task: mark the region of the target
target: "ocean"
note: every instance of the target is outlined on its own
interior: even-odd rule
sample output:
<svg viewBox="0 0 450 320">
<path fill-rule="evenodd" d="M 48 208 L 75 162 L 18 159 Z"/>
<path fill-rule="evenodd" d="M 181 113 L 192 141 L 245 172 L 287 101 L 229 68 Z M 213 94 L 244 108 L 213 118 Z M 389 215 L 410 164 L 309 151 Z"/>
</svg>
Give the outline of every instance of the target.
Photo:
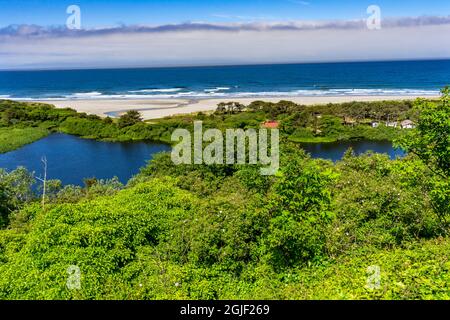
<svg viewBox="0 0 450 320">
<path fill-rule="evenodd" d="M 373 62 L 297 64 L 197 67 L 118 69 L 39 71 L 0 71 L 0 99 L 30 100 L 34 99 L 49 100 L 62 99 L 100 99 L 181 98 L 185 99 L 247 97 L 254 98 L 291 96 L 406 95 L 436 95 L 443 86 L 450 85 L 450 60 L 435 60 L 431 61 L 407 61 Z"/>
</svg>

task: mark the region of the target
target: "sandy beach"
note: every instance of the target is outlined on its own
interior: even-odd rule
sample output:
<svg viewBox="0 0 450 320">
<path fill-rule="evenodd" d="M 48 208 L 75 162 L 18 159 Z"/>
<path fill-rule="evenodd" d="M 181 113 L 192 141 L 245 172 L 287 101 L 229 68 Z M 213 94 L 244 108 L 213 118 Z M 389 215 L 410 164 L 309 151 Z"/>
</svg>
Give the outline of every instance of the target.
<svg viewBox="0 0 450 320">
<path fill-rule="evenodd" d="M 169 116 L 202 112 L 214 111 L 220 102 L 224 102 L 235 101 L 247 105 L 256 100 L 260 100 L 270 102 L 277 102 L 281 100 L 285 100 L 292 101 L 299 104 L 311 105 L 316 104 L 339 103 L 355 101 L 372 101 L 395 100 L 409 100 L 417 98 L 421 96 L 323 96 L 305 97 L 307 96 L 295 97 L 290 96 L 288 97 L 264 98 L 240 98 L 188 100 L 178 99 L 113 99 L 68 100 L 42 101 L 34 101 L 39 102 L 52 104 L 59 108 L 72 108 L 80 112 L 97 115 L 103 117 L 109 116 L 116 117 L 129 110 L 136 110 L 140 112 L 145 120 L 157 119 Z M 425 98 L 437 98 L 439 97 L 427 96 Z"/>
</svg>

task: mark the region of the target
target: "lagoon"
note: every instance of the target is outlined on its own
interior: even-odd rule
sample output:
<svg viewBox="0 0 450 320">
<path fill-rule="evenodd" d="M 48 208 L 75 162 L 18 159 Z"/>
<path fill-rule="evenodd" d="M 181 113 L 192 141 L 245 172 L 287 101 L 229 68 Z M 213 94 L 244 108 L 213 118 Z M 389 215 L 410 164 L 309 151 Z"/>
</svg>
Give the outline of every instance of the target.
<svg viewBox="0 0 450 320">
<path fill-rule="evenodd" d="M 152 159 L 155 154 L 170 151 L 171 147 L 165 144 L 152 142 L 107 142 L 84 139 L 66 134 L 56 133 L 16 150 L 0 155 L 0 167 L 9 170 L 15 170 L 19 165 L 35 172 L 36 176 L 40 176 L 44 173 L 41 158 L 45 156 L 48 162 L 48 179 L 59 179 L 65 184 L 84 185 L 84 178 L 110 179 L 117 176 L 122 183 L 126 183 L 132 176 L 138 173 L 140 168 L 146 165 L 147 161 Z M 388 154 L 392 159 L 406 155 L 403 150 L 394 148 L 390 141 L 377 141 L 362 140 L 358 141 L 342 141 L 330 143 L 302 143 L 301 147 L 314 158 L 320 158 L 338 161 L 351 146 L 357 155 L 371 150 L 375 152 Z"/>
<path fill-rule="evenodd" d="M 43 165 L 40 158 L 46 156 L 48 164 L 48 179 L 60 179 L 63 184 L 84 185 L 83 178 L 111 179 L 116 175 L 122 183 L 126 183 L 132 176 L 138 173 L 140 168 L 157 153 L 161 152 L 170 151 L 171 147 L 165 144 L 149 142 L 107 142 L 84 139 L 66 134 L 56 133 L 16 150 L 0 155 L 0 167 L 9 170 L 13 170 L 20 166 L 25 167 L 39 176 L 43 174 Z"/>
<path fill-rule="evenodd" d="M 331 160 L 334 162 L 341 160 L 346 151 L 351 147 L 357 156 L 368 151 L 387 154 L 392 159 L 399 157 L 404 157 L 406 153 L 401 149 L 394 148 L 392 142 L 388 141 L 359 140 L 358 140 L 353 141 L 340 141 L 329 143 L 302 143 L 301 146 L 307 153 L 311 154 L 312 158 L 321 158 Z"/>
</svg>

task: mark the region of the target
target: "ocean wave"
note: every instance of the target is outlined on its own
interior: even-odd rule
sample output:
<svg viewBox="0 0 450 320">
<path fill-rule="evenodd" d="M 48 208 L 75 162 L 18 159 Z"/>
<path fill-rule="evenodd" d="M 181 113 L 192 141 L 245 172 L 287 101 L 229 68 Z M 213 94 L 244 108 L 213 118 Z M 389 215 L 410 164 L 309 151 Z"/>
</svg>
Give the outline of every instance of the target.
<svg viewBox="0 0 450 320">
<path fill-rule="evenodd" d="M 92 94 L 85 93 L 87 94 L 76 94 L 70 95 L 62 99 L 69 100 L 73 99 L 76 100 L 100 100 L 119 99 L 141 99 L 147 97 L 158 97 L 158 95 L 150 95 L 128 94 L 96 94 L 90 93 Z M 47 99 L 50 100 L 52 99 Z"/>
<path fill-rule="evenodd" d="M 70 96 L 73 98 L 86 98 L 99 97 L 103 95 L 103 93 L 96 91 L 92 91 L 94 92 L 75 93 L 72 95 Z"/>
<path fill-rule="evenodd" d="M 235 92 L 229 92 L 230 88 L 222 87 L 218 87 L 213 89 L 205 89 L 202 91 L 181 91 L 185 89 L 160 89 L 167 92 L 158 91 L 154 91 L 143 94 L 142 90 L 134 92 L 139 92 L 142 94 L 131 94 L 133 91 L 126 93 L 107 94 L 96 91 L 80 93 L 76 93 L 64 96 L 52 97 L 45 96 L 39 97 L 28 97 L 22 98 L 7 96 L 8 99 L 25 101 L 34 100 L 50 101 L 59 100 L 81 100 L 136 99 L 215 99 L 249 98 L 292 97 L 321 97 L 352 96 L 356 97 L 361 96 L 438 96 L 441 92 L 437 90 L 405 89 L 304 89 L 285 91 Z M 147 89 L 150 90 L 158 90 L 156 89 Z"/>
<path fill-rule="evenodd" d="M 127 92 L 131 93 L 165 93 L 178 92 L 184 90 L 181 88 L 168 88 L 166 89 L 146 89 L 129 91 Z"/>
<path fill-rule="evenodd" d="M 436 96 L 440 94 L 440 91 L 436 90 L 401 89 L 341 89 L 319 90 L 300 89 L 302 90 L 267 92 L 237 92 L 229 95 L 240 98 L 274 97 L 317 97 L 328 96 L 332 97 L 339 96 L 356 96 L 354 97 L 363 96 Z"/>
<path fill-rule="evenodd" d="M 227 91 L 231 89 L 232 88 L 226 87 L 215 87 L 217 88 L 209 89 L 205 89 L 204 92 L 209 93 L 216 93 L 222 91 Z"/>
</svg>

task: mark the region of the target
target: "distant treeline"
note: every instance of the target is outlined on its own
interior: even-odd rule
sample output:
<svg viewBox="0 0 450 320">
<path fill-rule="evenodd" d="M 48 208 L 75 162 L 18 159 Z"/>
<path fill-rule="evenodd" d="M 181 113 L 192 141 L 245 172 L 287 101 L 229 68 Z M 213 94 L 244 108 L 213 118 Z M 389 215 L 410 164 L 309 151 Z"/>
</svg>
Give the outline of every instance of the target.
<svg viewBox="0 0 450 320">
<path fill-rule="evenodd" d="M 256 101 L 247 106 L 235 102 L 219 104 L 216 111 L 208 114 L 201 113 L 189 115 L 175 116 L 153 121 L 149 123 L 143 122 L 138 111 L 129 111 L 118 119 L 102 118 L 96 115 L 89 115 L 85 113 L 78 113 L 72 109 L 60 109 L 48 104 L 38 103 L 27 103 L 4 100 L 0 100 L 0 139 L 11 142 L 4 148 L 0 148 L 0 152 L 8 151 L 39 138 L 50 132 L 62 132 L 87 138 L 114 141 L 150 140 L 170 143 L 171 134 L 175 128 L 192 128 L 193 120 L 202 120 L 205 126 L 222 129 L 229 128 L 259 128 L 264 121 L 271 120 L 279 121 L 282 135 L 295 142 L 317 142 L 343 140 L 363 138 L 370 139 L 386 139 L 391 140 L 399 134 L 397 130 L 383 127 L 375 129 L 360 125 L 375 121 L 417 119 L 417 112 L 412 107 L 414 102 L 406 101 L 354 102 L 346 103 L 308 106 L 296 104 L 289 101 L 282 101 L 275 103 Z M 20 137 L 9 137 L 7 131 L 1 132 L 2 128 L 29 129 Z M 356 119 L 355 125 L 351 127 L 344 126 L 344 118 Z"/>
<path fill-rule="evenodd" d="M 308 113 L 330 115 L 340 117 L 347 117 L 365 119 L 391 120 L 396 119 L 403 120 L 410 117 L 417 118 L 417 114 L 412 111 L 414 102 L 409 100 L 403 100 L 399 101 L 386 101 L 360 102 L 356 101 L 336 104 L 332 103 L 319 105 L 303 105 L 294 103 L 290 101 L 281 101 L 277 103 L 273 103 L 261 101 L 253 101 L 246 109 L 253 111 L 262 111 L 273 117 L 278 117 L 279 115 L 288 114 Z"/>
</svg>

